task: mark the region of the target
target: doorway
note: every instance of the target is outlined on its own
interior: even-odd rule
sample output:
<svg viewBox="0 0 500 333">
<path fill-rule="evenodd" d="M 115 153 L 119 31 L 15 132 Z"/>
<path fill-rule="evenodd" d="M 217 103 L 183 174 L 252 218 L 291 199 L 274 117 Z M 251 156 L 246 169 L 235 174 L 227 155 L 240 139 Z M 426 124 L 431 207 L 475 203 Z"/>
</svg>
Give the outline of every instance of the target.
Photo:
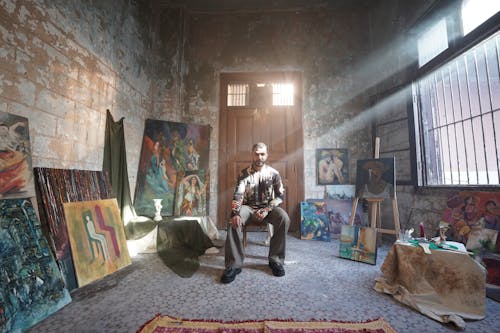
<svg viewBox="0 0 500 333">
<path fill-rule="evenodd" d="M 226 227 L 230 214 L 231 200 L 239 171 L 251 164 L 251 149 L 254 143 L 263 142 L 268 145 L 269 155 L 268 164 L 279 171 L 285 186 L 285 199 L 282 206 L 288 213 L 291 220 L 290 231 L 300 230 L 300 203 L 304 197 L 303 164 L 302 111 L 302 86 L 300 73 L 296 72 L 264 73 L 221 73 L 220 87 L 219 160 L 218 189 L 218 227 L 222 229 Z"/>
</svg>

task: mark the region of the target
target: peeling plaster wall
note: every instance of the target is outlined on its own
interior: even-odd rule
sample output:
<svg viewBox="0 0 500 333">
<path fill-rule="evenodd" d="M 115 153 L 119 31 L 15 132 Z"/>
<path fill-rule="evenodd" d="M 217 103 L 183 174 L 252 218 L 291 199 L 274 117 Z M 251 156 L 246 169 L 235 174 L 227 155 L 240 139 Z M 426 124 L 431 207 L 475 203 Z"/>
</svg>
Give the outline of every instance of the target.
<svg viewBox="0 0 500 333">
<path fill-rule="evenodd" d="M 209 210 L 212 217 L 216 217 L 217 203 L 217 185 L 219 117 L 219 73 L 233 72 L 302 71 L 304 98 L 302 105 L 304 138 L 305 198 L 323 197 L 324 187 L 315 185 L 315 152 L 317 148 L 349 148 L 351 164 L 350 169 L 354 167 L 356 159 L 371 155 L 370 125 L 363 116 L 359 114 L 365 101 L 363 95 L 365 87 L 362 83 L 362 60 L 369 50 L 369 17 L 364 7 L 349 10 L 293 11 L 226 13 L 190 13 L 180 10 L 184 23 L 173 26 L 183 37 L 176 41 L 181 47 L 183 63 L 179 68 L 182 73 L 179 84 L 172 85 L 170 89 L 160 89 L 155 96 L 155 113 L 159 118 L 172 117 L 176 120 L 211 125 L 210 167 L 211 179 Z M 179 114 L 173 114 L 168 110 L 179 105 Z M 175 95 L 183 97 L 176 101 Z M 156 103 L 163 100 L 171 103 Z M 355 179 L 351 172 L 351 182 Z"/>
<path fill-rule="evenodd" d="M 133 194 L 142 140 L 144 121 L 151 113 L 151 66 L 148 61 L 151 50 L 150 42 L 149 11 L 130 1 L 112 1 L 49 0 L 45 1 L 1 0 L 0 8 L 0 111 L 21 115 L 29 119 L 31 141 L 34 167 L 102 170 L 106 109 L 110 110 L 115 120 L 125 117 L 124 121 L 129 175 Z"/>
</svg>

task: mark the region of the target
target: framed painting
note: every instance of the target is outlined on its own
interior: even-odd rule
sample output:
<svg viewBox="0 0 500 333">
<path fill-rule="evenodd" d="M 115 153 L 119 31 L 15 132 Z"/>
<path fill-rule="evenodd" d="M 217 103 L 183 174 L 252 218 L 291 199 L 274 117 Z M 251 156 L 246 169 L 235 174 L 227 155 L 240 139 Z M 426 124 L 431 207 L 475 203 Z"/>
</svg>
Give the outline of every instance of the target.
<svg viewBox="0 0 500 333">
<path fill-rule="evenodd" d="M 0 332 L 25 332 L 32 326 L 46 318 L 71 302 L 71 298 L 45 237 L 43 236 L 41 226 L 31 202 L 26 199 L 8 199 L 0 201 Z"/>
<path fill-rule="evenodd" d="M 329 222 L 326 213 L 326 203 L 322 200 L 309 200 L 305 202 L 301 202 L 301 224 L 300 228 L 301 234 L 301 239 L 306 240 L 311 240 L 330 241 L 331 237 L 329 229 Z"/>
<path fill-rule="evenodd" d="M 356 190 L 356 197 L 361 198 L 394 198 L 395 170 L 395 159 L 393 158 L 367 159 L 357 161 Z"/>
<path fill-rule="evenodd" d="M 207 216 L 206 203 L 206 188 L 207 184 L 205 178 L 205 174 L 203 170 L 198 171 L 181 173 L 177 188 L 176 195 L 175 216 Z"/>
<path fill-rule="evenodd" d="M 316 163 L 317 185 L 328 185 L 345 184 L 349 182 L 348 157 L 348 149 L 336 149 L 332 148 L 326 149 L 316 149 Z"/>
<path fill-rule="evenodd" d="M 346 225 L 342 225 L 341 229 L 339 249 L 339 257 L 343 258 L 375 265 L 377 256 L 377 233 L 375 228 Z"/>
<path fill-rule="evenodd" d="M 64 203 L 64 212 L 66 219 L 73 260 L 79 287 L 99 279 L 131 264 L 131 260 L 129 255 L 123 226 L 117 202 L 115 198 L 102 200 Z"/>
<path fill-rule="evenodd" d="M 177 175 L 180 172 L 203 170 L 208 170 L 210 126 L 146 119 L 143 140 L 137 178 L 134 207 L 138 215 L 154 216 L 155 212 L 153 199 L 162 199 L 161 216 L 174 216 L 176 184 L 178 184 Z"/>
<path fill-rule="evenodd" d="M 35 196 L 32 166 L 32 155 L 30 141 L 28 122 L 27 118 L 3 112 L 0 112 L 0 199 L 17 198 L 26 198 Z"/>
</svg>

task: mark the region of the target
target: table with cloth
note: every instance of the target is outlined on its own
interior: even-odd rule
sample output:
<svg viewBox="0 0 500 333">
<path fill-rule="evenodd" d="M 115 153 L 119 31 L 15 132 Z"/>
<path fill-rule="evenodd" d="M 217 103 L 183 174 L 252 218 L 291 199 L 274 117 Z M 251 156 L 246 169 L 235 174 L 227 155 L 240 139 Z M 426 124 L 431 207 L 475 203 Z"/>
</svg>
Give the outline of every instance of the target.
<svg viewBox="0 0 500 333">
<path fill-rule="evenodd" d="M 424 252 L 424 248 L 418 244 L 402 243 L 398 241 L 392 245 L 381 267 L 382 276 L 376 279 L 374 289 L 379 292 L 390 294 L 397 300 L 417 310 L 423 314 L 435 320 L 445 323 L 453 323 L 460 328 L 465 328 L 465 319 L 476 320 L 485 318 L 486 304 L 485 296 L 486 284 L 486 270 L 465 251 L 453 250 L 446 250 L 432 246 L 428 254 Z"/>
</svg>

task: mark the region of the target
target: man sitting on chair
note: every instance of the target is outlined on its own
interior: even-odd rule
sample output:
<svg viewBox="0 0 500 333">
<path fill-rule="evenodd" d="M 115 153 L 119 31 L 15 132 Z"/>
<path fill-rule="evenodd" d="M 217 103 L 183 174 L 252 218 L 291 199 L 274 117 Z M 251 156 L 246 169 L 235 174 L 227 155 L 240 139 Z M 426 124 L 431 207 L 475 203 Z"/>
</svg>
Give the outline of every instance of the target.
<svg viewBox="0 0 500 333">
<path fill-rule="evenodd" d="M 230 283 L 235 279 L 236 275 L 240 273 L 244 258 L 244 252 L 241 240 L 238 233 L 246 222 L 253 219 L 264 224 L 268 223 L 272 225 L 274 230 L 270 243 L 268 259 L 270 267 L 274 276 L 285 276 L 285 271 L 283 267 L 285 257 L 286 237 L 290 223 L 289 215 L 279 206 L 283 201 L 284 187 L 279 172 L 266 164 L 268 156 L 267 146 L 263 143 L 255 143 L 252 149 L 252 165 L 244 169 L 240 172 L 233 197 L 231 219 L 227 229 L 225 248 L 225 269 L 221 279 L 221 283 Z"/>
</svg>

